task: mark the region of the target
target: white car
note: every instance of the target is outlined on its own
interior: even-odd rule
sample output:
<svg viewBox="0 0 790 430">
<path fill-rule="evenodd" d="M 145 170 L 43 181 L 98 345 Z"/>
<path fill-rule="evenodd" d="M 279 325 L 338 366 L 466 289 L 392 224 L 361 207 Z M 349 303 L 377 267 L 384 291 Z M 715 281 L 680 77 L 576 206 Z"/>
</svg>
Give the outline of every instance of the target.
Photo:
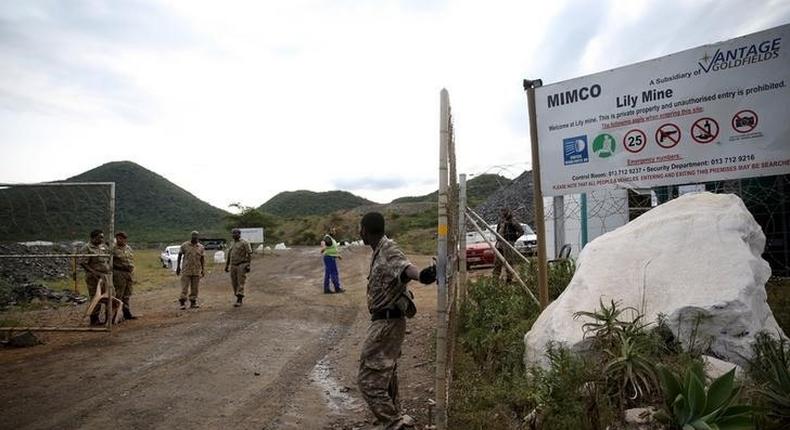
<svg viewBox="0 0 790 430">
<path fill-rule="evenodd" d="M 534 232 L 529 225 L 522 223 L 521 225 L 524 230 L 524 234 L 516 240 L 515 244 L 515 248 L 522 254 L 526 256 L 531 256 L 537 254 L 537 236 Z"/>
<path fill-rule="evenodd" d="M 168 268 L 172 270 L 175 270 L 177 263 L 178 256 L 181 247 L 179 245 L 167 246 L 160 256 L 160 260 L 164 268 Z"/>
</svg>

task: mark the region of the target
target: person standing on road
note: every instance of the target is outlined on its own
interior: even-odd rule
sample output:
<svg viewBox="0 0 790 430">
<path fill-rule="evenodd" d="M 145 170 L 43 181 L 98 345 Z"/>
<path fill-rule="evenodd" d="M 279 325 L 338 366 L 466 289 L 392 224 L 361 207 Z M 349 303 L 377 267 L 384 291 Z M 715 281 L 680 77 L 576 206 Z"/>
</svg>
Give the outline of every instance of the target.
<svg viewBox="0 0 790 430">
<path fill-rule="evenodd" d="M 116 244 L 112 247 L 113 261 L 113 284 L 115 289 L 116 297 L 120 298 L 123 304 L 122 308 L 124 319 L 131 320 L 137 318 L 131 313 L 130 306 L 130 298 L 133 292 L 133 284 L 134 258 L 132 249 L 127 243 L 128 237 L 125 232 L 119 231 L 116 235 Z"/>
<path fill-rule="evenodd" d="M 191 240 L 183 243 L 178 254 L 176 274 L 181 276 L 181 283 L 182 289 L 179 301 L 182 310 L 186 309 L 186 301 L 188 296 L 190 303 L 190 308 L 199 308 L 198 299 L 199 287 L 200 279 L 205 276 L 205 250 L 203 245 L 199 243 L 199 231 L 192 231 L 191 236 Z M 183 267 L 181 265 L 183 257 Z"/>
<path fill-rule="evenodd" d="M 406 286 L 409 281 L 417 280 L 426 285 L 436 282 L 436 266 L 429 266 L 421 271 L 408 260 L 396 243 L 385 236 L 385 221 L 383 215 L 377 212 L 370 212 L 362 217 L 360 229 L 360 235 L 364 243 L 373 249 L 367 288 L 367 301 L 371 319 L 366 338 L 362 347 L 358 377 L 359 389 L 374 414 L 385 430 L 413 428 L 414 424 L 413 418 L 402 413 L 399 402 L 397 368 L 397 361 L 400 356 L 406 330 L 406 317 L 412 317 L 416 311 Z"/>
<path fill-rule="evenodd" d="M 90 242 L 81 248 L 79 254 L 89 254 L 92 256 L 86 257 L 81 257 L 80 264 L 86 273 L 85 278 L 91 300 L 95 295 L 100 282 L 102 282 L 105 292 L 109 281 L 109 276 L 111 272 L 109 250 L 104 241 L 104 236 L 102 230 L 97 229 L 90 232 Z M 100 324 L 99 320 L 100 306 L 97 305 L 90 315 L 90 325 L 95 326 Z"/>
<path fill-rule="evenodd" d="M 245 293 L 246 277 L 250 270 L 252 251 L 250 243 L 241 237 L 241 231 L 235 227 L 232 231 L 233 241 L 227 253 L 225 272 L 230 272 L 232 288 L 237 300 L 233 307 L 241 307 Z"/>
<path fill-rule="evenodd" d="M 497 237 L 496 248 L 504 256 L 506 261 L 513 267 L 516 257 L 513 248 L 516 242 L 524 233 L 524 229 L 519 223 L 514 220 L 511 210 L 508 208 L 500 208 L 500 220 L 497 226 L 497 233 L 511 246 L 509 246 Z M 504 263 L 498 258 L 496 258 L 492 274 L 495 280 L 499 280 Z M 506 282 L 510 283 L 513 279 L 513 275 L 511 271 L 507 270 L 506 277 Z"/>
<path fill-rule="evenodd" d="M 320 251 L 323 256 L 323 260 L 325 269 L 325 273 L 323 287 L 324 294 L 329 294 L 333 292 L 329 289 L 330 279 L 332 283 L 336 293 L 342 293 L 346 291 L 340 287 L 339 274 L 337 264 L 337 260 L 342 258 L 339 254 L 337 241 L 332 237 L 337 233 L 334 226 L 329 229 L 329 233 L 325 235 L 321 242 L 321 247 Z"/>
</svg>

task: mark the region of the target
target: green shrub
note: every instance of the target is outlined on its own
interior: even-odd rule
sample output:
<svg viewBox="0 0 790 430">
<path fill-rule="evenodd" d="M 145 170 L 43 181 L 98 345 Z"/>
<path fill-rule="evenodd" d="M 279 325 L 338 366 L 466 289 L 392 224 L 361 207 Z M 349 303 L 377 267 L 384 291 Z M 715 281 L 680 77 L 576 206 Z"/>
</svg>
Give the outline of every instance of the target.
<svg viewBox="0 0 790 430">
<path fill-rule="evenodd" d="M 737 405 L 740 389 L 735 385 L 734 378 L 735 368 L 715 380 L 706 389 L 705 376 L 701 366 L 695 365 L 686 369 L 685 374 L 681 379 L 675 373 L 663 366 L 658 367 L 665 400 L 663 409 L 657 413 L 656 417 L 661 421 L 669 425 L 671 429 L 694 430 L 726 430 L 749 429 L 753 428 L 752 413 L 751 405 Z"/>
<path fill-rule="evenodd" d="M 643 316 L 638 314 L 638 311 L 632 307 L 619 307 L 621 302 L 612 300 L 609 306 L 605 305 L 602 300 L 599 300 L 600 308 L 594 311 L 579 311 L 574 313 L 574 319 L 579 319 L 585 317 L 591 320 L 582 324 L 582 328 L 585 338 L 592 337 L 594 346 L 603 349 L 615 347 L 627 330 L 633 334 L 643 330 L 645 326 L 639 322 Z M 630 321 L 621 319 L 621 316 L 627 311 L 631 311 L 634 316 Z"/>
<path fill-rule="evenodd" d="M 790 342 L 782 338 L 776 339 L 766 332 L 757 333 L 755 342 L 752 346 L 754 356 L 749 361 L 747 369 L 749 374 L 756 386 L 754 390 L 765 421 L 765 428 L 785 429 L 790 428 Z"/>
<path fill-rule="evenodd" d="M 603 430 L 616 420 L 616 414 L 609 398 L 604 391 L 603 384 L 600 379 L 601 371 L 600 363 L 572 353 L 565 348 L 549 345 L 547 356 L 550 366 L 546 369 L 536 367 L 530 368 L 528 381 L 530 400 L 535 406 L 537 413 L 536 420 L 543 429 L 574 430 L 578 429 Z"/>
<path fill-rule="evenodd" d="M 616 397 L 620 405 L 625 405 L 627 401 L 635 401 L 644 398 L 653 392 L 658 385 L 654 366 L 651 357 L 638 337 L 632 337 L 624 334 L 620 336 L 618 347 L 603 350 L 609 358 L 602 372 L 613 390 L 609 392 Z"/>
<path fill-rule="evenodd" d="M 468 290 L 468 295 L 461 312 L 462 317 L 460 339 L 461 345 L 471 356 L 482 371 L 494 374 L 504 372 L 510 374 L 523 368 L 523 355 L 524 349 L 523 336 L 531 327 L 540 312 L 534 302 L 526 296 L 521 287 L 514 284 L 501 284 L 488 277 L 484 277 L 473 282 Z"/>
<path fill-rule="evenodd" d="M 552 264 L 548 265 L 548 272 L 547 280 L 550 300 L 555 300 L 566 288 L 569 284 L 575 272 L 575 263 L 571 260 L 558 264 Z M 517 264 L 515 268 L 519 271 L 521 278 L 536 297 L 539 296 L 537 281 L 537 260 L 531 257 L 525 265 L 521 259 L 516 260 Z"/>
</svg>

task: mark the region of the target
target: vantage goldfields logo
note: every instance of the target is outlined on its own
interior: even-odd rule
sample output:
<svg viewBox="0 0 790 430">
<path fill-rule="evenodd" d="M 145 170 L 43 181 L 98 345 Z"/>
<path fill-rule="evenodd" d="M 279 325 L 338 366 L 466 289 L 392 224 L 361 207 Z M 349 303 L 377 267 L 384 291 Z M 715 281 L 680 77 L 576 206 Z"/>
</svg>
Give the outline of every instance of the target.
<svg viewBox="0 0 790 430">
<path fill-rule="evenodd" d="M 705 56 L 700 59 L 699 65 L 702 71 L 706 73 L 713 71 L 719 71 L 736 68 L 748 65 L 772 60 L 779 57 L 782 39 L 782 37 L 776 38 L 727 50 L 717 49 L 712 56 L 705 52 Z"/>
</svg>

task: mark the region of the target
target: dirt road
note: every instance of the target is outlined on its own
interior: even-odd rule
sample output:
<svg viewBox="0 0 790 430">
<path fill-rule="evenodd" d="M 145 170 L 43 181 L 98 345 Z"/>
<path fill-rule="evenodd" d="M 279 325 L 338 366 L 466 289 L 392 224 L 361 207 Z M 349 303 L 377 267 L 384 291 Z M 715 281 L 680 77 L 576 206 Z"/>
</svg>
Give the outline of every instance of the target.
<svg viewBox="0 0 790 430">
<path fill-rule="evenodd" d="M 348 248 L 340 264 L 341 278 L 347 294 L 322 295 L 323 269 L 317 248 L 297 248 L 253 260 L 244 307 L 235 309 L 227 275 L 218 270 L 207 276 L 201 287 L 202 309 L 179 311 L 177 283 L 135 296 L 134 303 L 142 318 L 122 324 L 113 334 L 48 335 L 46 344 L 28 349 L 0 349 L 0 428 L 6 429 L 161 429 L 178 428 L 201 429 L 372 429 L 372 418 L 354 383 L 360 345 L 364 338 L 369 316 L 365 307 L 365 290 L 370 248 Z M 436 288 L 413 285 L 420 313 L 410 322 L 400 369 L 402 397 L 405 409 L 422 424 L 426 424 L 426 402 L 432 395 L 433 362 L 430 355 Z M 421 266 L 428 262 L 428 257 L 412 257 L 413 262 Z"/>
</svg>

